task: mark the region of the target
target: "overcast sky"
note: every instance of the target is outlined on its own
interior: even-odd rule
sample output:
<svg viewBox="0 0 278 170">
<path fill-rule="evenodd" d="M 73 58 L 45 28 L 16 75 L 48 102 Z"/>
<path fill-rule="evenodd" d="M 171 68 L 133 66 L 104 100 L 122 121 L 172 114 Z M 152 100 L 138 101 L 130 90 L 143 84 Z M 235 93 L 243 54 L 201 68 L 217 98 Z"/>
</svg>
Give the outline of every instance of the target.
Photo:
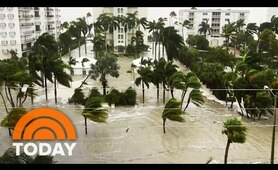
<svg viewBox="0 0 278 170">
<path fill-rule="evenodd" d="M 60 12 L 61 18 L 60 18 L 62 22 L 67 21 L 69 22 L 76 19 L 76 18 L 86 16 L 87 12 L 93 13 L 93 7 L 60 7 L 61 11 Z M 266 9 L 268 8 L 259 7 L 253 8 L 255 7 L 250 8 L 244 7 L 232 7 L 230 8 L 226 7 L 220 8 L 222 7 L 215 7 L 199 8 L 199 7 L 196 9 L 206 9 L 210 8 L 217 9 L 241 9 L 248 10 L 250 11 L 249 16 L 249 21 L 247 22 L 253 22 L 260 23 L 264 21 L 266 21 L 266 16 L 267 14 Z M 160 17 L 169 17 L 169 15 L 171 11 L 175 11 L 178 16 L 178 11 L 181 9 L 189 9 L 190 7 L 175 8 L 169 7 L 154 7 L 156 8 L 151 7 L 153 8 L 148 8 L 148 20 L 152 20 L 155 19 L 155 20 Z"/>
</svg>

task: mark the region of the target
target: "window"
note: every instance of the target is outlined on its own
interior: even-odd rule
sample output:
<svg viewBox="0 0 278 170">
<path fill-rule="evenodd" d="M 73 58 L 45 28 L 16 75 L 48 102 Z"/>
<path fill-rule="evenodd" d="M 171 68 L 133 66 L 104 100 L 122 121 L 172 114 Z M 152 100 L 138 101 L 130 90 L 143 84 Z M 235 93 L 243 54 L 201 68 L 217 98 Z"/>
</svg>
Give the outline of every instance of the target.
<svg viewBox="0 0 278 170">
<path fill-rule="evenodd" d="M 231 20 L 229 19 L 225 19 L 225 21 L 229 22 Z"/>
<path fill-rule="evenodd" d="M 225 13 L 225 16 L 230 16 L 230 13 Z"/>
<path fill-rule="evenodd" d="M 123 8 L 121 8 L 121 13 L 123 13 Z"/>
<path fill-rule="evenodd" d="M 6 27 L 6 23 L 0 23 L 0 25 L 3 29 L 4 28 Z"/>
<path fill-rule="evenodd" d="M 8 26 L 11 28 L 15 27 L 15 23 L 8 23 Z"/>
<path fill-rule="evenodd" d="M 13 19 L 14 18 L 14 14 L 9 14 L 6 16 L 10 19 Z"/>
<path fill-rule="evenodd" d="M 35 17 L 40 17 L 39 12 L 40 11 L 35 11 Z"/>
<path fill-rule="evenodd" d="M 41 25 L 36 25 L 35 28 L 36 26 L 36 31 L 41 31 L 40 26 Z"/>
<path fill-rule="evenodd" d="M 207 18 L 203 18 L 202 21 L 204 21 L 204 22 L 208 20 Z"/>
<path fill-rule="evenodd" d="M 8 45 L 8 41 L 1 41 L 1 45 L 5 46 Z"/>
<path fill-rule="evenodd" d="M 8 49 L 2 49 L 2 53 L 4 54 L 8 54 Z"/>
<path fill-rule="evenodd" d="M 208 15 L 208 13 L 203 13 L 203 15 Z"/>
<path fill-rule="evenodd" d="M 244 13 L 240 13 L 240 16 L 244 16 Z"/>
<path fill-rule="evenodd" d="M 4 19 L 5 18 L 5 14 L 0 14 L 0 19 Z"/>
<path fill-rule="evenodd" d="M 118 8 L 118 13 L 120 13 L 120 8 Z"/>
<path fill-rule="evenodd" d="M 120 28 L 120 33 L 124 33 L 124 28 Z"/>
<path fill-rule="evenodd" d="M 118 34 L 118 39 L 120 39 L 120 34 Z"/>
<path fill-rule="evenodd" d="M 2 37 L 6 37 L 7 33 L 6 32 L 2 32 L 0 33 Z"/>
<path fill-rule="evenodd" d="M 13 37 L 14 36 L 16 35 L 16 32 L 9 32 L 9 35 Z"/>
<path fill-rule="evenodd" d="M 13 45 L 15 45 L 16 44 L 16 40 L 10 40 L 10 44 Z"/>
<path fill-rule="evenodd" d="M 123 34 L 121 34 L 121 39 L 123 39 Z"/>
</svg>

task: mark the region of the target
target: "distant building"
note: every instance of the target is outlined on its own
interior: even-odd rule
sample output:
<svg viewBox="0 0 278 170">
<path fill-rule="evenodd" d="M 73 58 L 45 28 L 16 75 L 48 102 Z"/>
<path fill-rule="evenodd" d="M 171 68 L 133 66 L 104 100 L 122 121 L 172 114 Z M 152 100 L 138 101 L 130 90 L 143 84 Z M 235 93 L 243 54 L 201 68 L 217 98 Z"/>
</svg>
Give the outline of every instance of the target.
<svg viewBox="0 0 278 170">
<path fill-rule="evenodd" d="M 276 7 L 272 8 L 267 8 L 267 17 L 266 21 L 269 22 L 270 22 L 272 16 L 275 15 L 277 18 L 278 16 L 278 8 Z"/>
<path fill-rule="evenodd" d="M 179 23 L 183 23 L 184 20 L 188 20 L 192 23 L 189 24 L 189 28 L 183 28 L 184 35 L 183 36 L 185 41 L 188 37 L 189 36 L 199 34 L 198 30 L 200 29 L 199 23 L 200 25 L 203 20 L 205 23 L 208 19 L 208 23 L 212 29 L 211 33 L 212 34 L 207 36 L 210 46 L 219 46 L 223 45 L 225 38 L 221 37 L 222 31 L 222 27 L 230 21 L 231 23 L 236 21 L 240 19 L 244 19 L 246 24 L 248 22 L 247 20 L 249 12 L 250 11 L 244 10 L 233 10 L 227 9 L 229 10 L 213 9 L 198 9 L 196 8 L 192 9 L 184 9 L 179 11 Z M 179 26 L 179 29 L 181 35 L 182 33 L 182 26 Z"/>
<path fill-rule="evenodd" d="M 0 43 L 1 41 L 0 48 L 0 59 L 9 58 L 10 56 L 9 51 L 13 50 L 17 52 L 19 57 L 26 55 L 29 52 L 35 41 L 39 36 L 45 32 L 47 32 L 52 35 L 56 38 L 59 36 L 60 21 L 59 20 L 60 15 L 59 14 L 59 9 L 55 7 L 0 7 Z"/>
<path fill-rule="evenodd" d="M 133 13 L 136 11 L 138 11 L 137 18 L 148 17 L 148 9 L 143 7 L 142 8 L 140 7 L 95 7 L 97 8 L 93 8 L 93 22 L 96 22 L 100 14 L 107 13 L 111 15 L 112 16 L 126 16 L 126 13 Z M 117 28 L 113 33 L 113 35 L 110 33 L 105 34 L 108 41 L 108 44 L 114 44 L 114 47 L 120 46 L 124 46 L 130 44 L 132 35 L 132 30 L 129 30 L 127 37 L 125 34 L 123 25 L 120 25 L 120 29 Z M 145 45 L 147 43 L 147 39 L 148 33 L 141 25 L 140 27 L 140 31 L 142 31 L 144 34 L 144 41 Z M 137 29 L 138 30 L 139 28 L 135 28 L 134 31 L 134 35 Z M 113 43 L 112 40 L 112 35 L 113 37 Z"/>
</svg>

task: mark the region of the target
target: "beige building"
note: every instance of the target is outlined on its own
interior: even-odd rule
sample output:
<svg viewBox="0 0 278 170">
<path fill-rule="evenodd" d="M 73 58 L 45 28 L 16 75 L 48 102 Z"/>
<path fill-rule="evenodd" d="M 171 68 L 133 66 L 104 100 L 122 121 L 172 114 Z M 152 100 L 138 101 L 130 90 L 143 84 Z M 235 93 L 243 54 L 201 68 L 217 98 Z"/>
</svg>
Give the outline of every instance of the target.
<svg viewBox="0 0 278 170">
<path fill-rule="evenodd" d="M 148 15 L 148 9 L 143 7 L 142 8 L 140 7 L 95 7 L 97 8 L 93 8 L 93 22 L 96 22 L 100 14 L 104 13 L 108 13 L 112 16 L 126 16 L 126 13 L 133 13 L 136 11 L 138 11 L 137 17 L 139 18 L 146 17 L 147 19 Z M 112 34 L 108 34 L 106 35 L 109 44 L 112 44 L 112 36 L 113 36 L 114 43 L 114 47 L 119 46 L 124 46 L 129 44 L 131 40 L 132 34 L 132 30 L 129 31 L 127 35 L 125 34 L 123 25 L 120 25 L 120 29 L 117 28 L 114 32 L 113 35 Z M 141 30 L 144 34 L 144 41 L 145 45 L 147 43 L 147 39 L 148 33 L 142 26 L 140 26 L 140 32 Z M 138 30 L 139 28 L 135 28 L 135 30 Z"/>
<path fill-rule="evenodd" d="M 13 50 L 17 52 L 19 57 L 26 55 L 29 52 L 35 41 L 39 36 L 45 32 L 47 32 L 52 35 L 56 38 L 59 36 L 60 27 L 59 14 L 59 9 L 55 7 L 0 7 L 0 40 L 1 44 L 0 45 L 0 59 L 8 58 L 10 57 L 9 50 Z"/>
</svg>

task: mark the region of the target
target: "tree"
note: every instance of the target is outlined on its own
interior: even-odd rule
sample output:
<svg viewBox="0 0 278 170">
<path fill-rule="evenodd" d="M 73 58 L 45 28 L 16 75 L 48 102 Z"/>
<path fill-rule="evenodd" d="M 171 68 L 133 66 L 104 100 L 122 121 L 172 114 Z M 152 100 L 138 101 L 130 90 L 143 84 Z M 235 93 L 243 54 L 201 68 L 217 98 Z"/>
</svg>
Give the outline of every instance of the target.
<svg viewBox="0 0 278 170">
<path fill-rule="evenodd" d="M 172 20 L 169 20 L 169 25 L 172 26 L 173 26 L 173 18 L 176 18 L 177 16 L 175 12 L 176 11 L 172 11 L 170 14 L 170 19 Z"/>
<path fill-rule="evenodd" d="M 77 22 L 75 22 L 75 23 L 77 27 L 81 32 L 83 35 L 83 37 L 85 41 L 84 40 L 85 50 L 85 54 L 87 54 L 86 40 L 86 36 L 88 32 L 88 25 L 86 21 L 86 18 L 84 17 L 76 19 L 79 21 Z"/>
<path fill-rule="evenodd" d="M 102 108 L 102 99 L 99 97 L 91 97 L 93 98 L 89 98 L 86 103 L 82 113 L 81 115 L 84 116 L 85 120 L 85 134 L 87 134 L 87 118 L 92 121 L 100 123 L 105 123 L 108 117 L 108 110 L 104 108 Z"/>
<path fill-rule="evenodd" d="M 243 124 L 241 120 L 239 120 L 236 118 L 230 118 L 232 119 L 228 119 L 225 123 L 224 121 L 224 128 L 221 133 L 227 135 L 227 143 L 225 151 L 224 160 L 224 164 L 227 164 L 228 153 L 229 149 L 231 143 L 244 143 L 246 139 L 246 128 Z"/>
<path fill-rule="evenodd" d="M 227 50 L 228 52 L 228 48 L 230 40 L 235 33 L 236 31 L 235 23 L 236 24 L 235 22 L 231 23 L 230 22 L 229 20 L 227 25 L 226 23 L 222 28 L 222 33 L 226 40 L 225 41 Z"/>
<path fill-rule="evenodd" d="M 179 55 L 178 50 L 181 49 L 184 44 L 183 39 L 177 32 L 179 32 L 173 27 L 165 27 L 167 28 L 163 29 L 162 38 L 162 45 L 165 47 L 168 60 L 172 60 L 178 58 Z"/>
<path fill-rule="evenodd" d="M 118 71 L 120 67 L 118 66 L 117 61 L 117 55 L 113 53 L 101 52 L 99 56 L 96 57 L 97 62 L 93 65 L 92 63 L 90 73 L 91 74 L 91 78 L 95 80 L 99 77 L 100 77 L 99 79 L 102 84 L 103 88 L 103 95 L 106 95 L 106 90 L 108 83 L 107 79 L 106 78 L 107 75 L 111 75 L 113 77 L 119 77 L 119 73 Z"/>
<path fill-rule="evenodd" d="M 80 48 L 81 44 L 81 32 L 80 27 L 78 23 L 78 22 L 73 21 L 70 26 L 68 30 L 72 36 L 73 38 L 74 36 L 75 40 L 73 40 L 78 42 L 79 56 L 80 58 L 81 56 L 81 52 Z"/>
<path fill-rule="evenodd" d="M 208 20 L 205 21 L 207 22 L 202 21 L 200 25 L 199 23 L 200 29 L 199 27 L 198 31 L 201 35 L 203 32 L 206 38 L 207 33 L 210 34 L 211 30 L 209 23 L 208 25 Z"/>
<path fill-rule="evenodd" d="M 144 104 L 145 90 L 144 85 L 148 86 L 146 87 L 149 88 L 149 83 L 151 82 L 152 78 L 152 72 L 150 67 L 142 67 L 141 65 L 137 71 L 140 76 L 141 77 L 136 78 L 135 81 L 136 86 L 140 86 L 138 85 L 142 84 L 142 90 L 143 98 L 143 102 Z"/>
<path fill-rule="evenodd" d="M 168 119 L 172 121 L 183 122 L 185 121 L 183 117 L 181 116 L 185 113 L 181 110 L 180 105 L 181 107 L 181 102 L 176 99 L 173 98 L 169 100 L 166 104 L 162 114 L 163 124 L 163 132 L 166 133 L 165 127 L 166 119 Z"/>
<path fill-rule="evenodd" d="M 98 57 L 98 53 L 105 50 L 105 45 L 106 47 L 105 42 L 105 37 L 100 34 L 101 33 L 96 33 L 92 41 L 94 45 L 93 48 L 94 52 L 95 50 L 95 55 L 96 59 Z"/>
<path fill-rule="evenodd" d="M 180 23 L 182 27 L 182 36 L 184 40 L 184 27 L 188 29 L 189 27 L 190 21 L 188 20 L 184 20 L 183 23 Z"/>
<path fill-rule="evenodd" d="M 61 43 L 62 47 L 66 47 L 68 49 L 69 57 L 70 59 L 71 57 L 71 51 L 72 41 L 71 37 L 72 39 L 70 32 L 68 31 L 65 32 L 59 35 L 59 42 Z"/>
</svg>

